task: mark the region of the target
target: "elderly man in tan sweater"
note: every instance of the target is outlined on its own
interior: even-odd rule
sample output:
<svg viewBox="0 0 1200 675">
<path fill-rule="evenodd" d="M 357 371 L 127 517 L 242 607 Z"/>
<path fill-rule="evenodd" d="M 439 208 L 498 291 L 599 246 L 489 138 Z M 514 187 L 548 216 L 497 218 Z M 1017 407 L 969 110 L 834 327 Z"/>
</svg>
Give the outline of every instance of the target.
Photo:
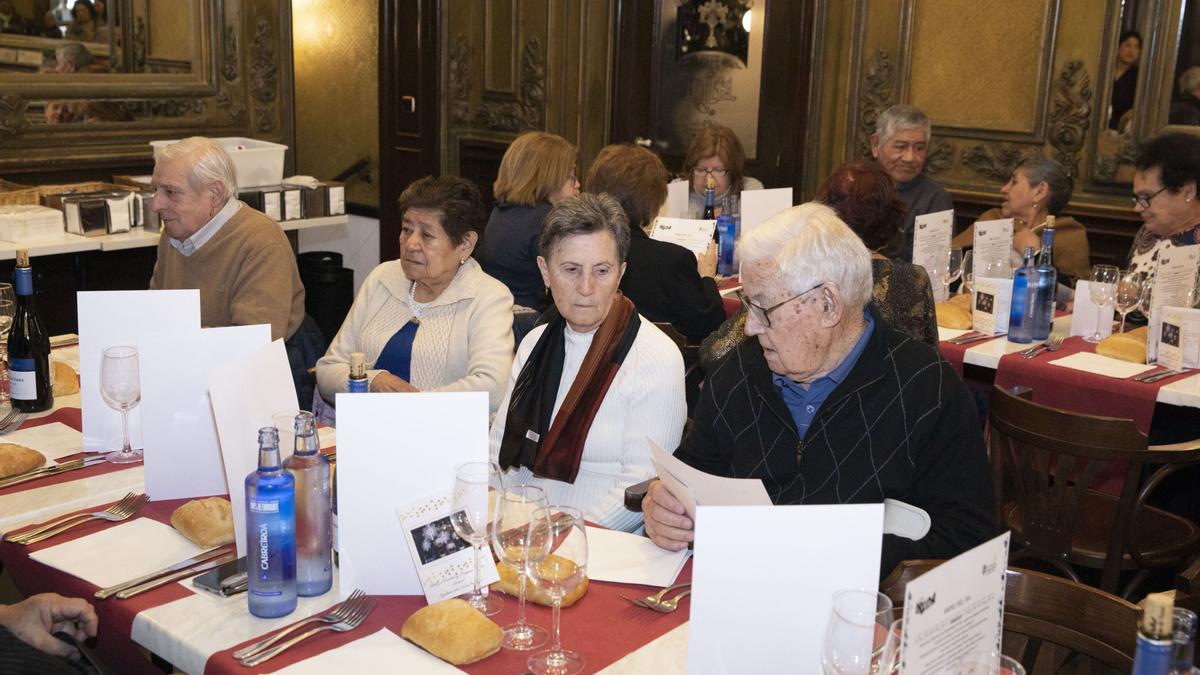
<svg viewBox="0 0 1200 675">
<path fill-rule="evenodd" d="M 201 325 L 208 327 L 261 324 L 271 325 L 272 339 L 291 338 L 304 319 L 304 292 L 293 251 L 278 223 L 238 201 L 234 167 L 227 153 L 215 140 L 195 136 L 158 150 L 154 172 L 152 209 L 162 218 L 164 233 L 159 242 L 151 289 L 200 289 Z"/>
</svg>

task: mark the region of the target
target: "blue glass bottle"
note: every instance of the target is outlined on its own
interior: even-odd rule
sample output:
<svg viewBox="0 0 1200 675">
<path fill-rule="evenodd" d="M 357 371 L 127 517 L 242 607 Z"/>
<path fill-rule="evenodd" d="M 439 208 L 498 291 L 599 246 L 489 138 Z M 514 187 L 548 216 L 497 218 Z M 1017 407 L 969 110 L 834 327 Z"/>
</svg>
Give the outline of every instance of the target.
<svg viewBox="0 0 1200 675">
<path fill-rule="evenodd" d="M 295 445 L 294 454 L 283 463 L 295 479 L 296 545 L 296 590 L 298 595 L 308 597 L 322 595 L 332 587 L 331 523 L 330 463 L 319 452 L 319 444 L 314 416 L 309 412 L 302 412 L 295 417 L 294 427 Z"/>
<path fill-rule="evenodd" d="M 290 613 L 296 608 L 295 484 L 292 474 L 281 467 L 280 460 L 278 431 L 273 427 L 265 427 L 259 430 L 259 468 L 245 478 L 247 537 L 248 604 L 251 614 L 265 618 L 281 617 Z"/>
<path fill-rule="evenodd" d="M 716 221 L 716 228 L 718 236 L 718 251 L 717 274 L 721 276 L 731 276 L 735 273 L 734 262 L 734 249 L 736 233 L 736 221 L 734 217 L 723 213 Z"/>
<path fill-rule="evenodd" d="M 1028 343 L 1032 341 L 1034 300 L 1033 294 L 1036 289 L 1036 269 L 1034 265 L 1033 246 L 1025 248 L 1024 265 L 1013 272 L 1013 278 L 1008 329 L 1008 340 L 1017 343 Z"/>
<path fill-rule="evenodd" d="M 1033 340 L 1044 340 L 1050 335 L 1055 310 L 1055 304 L 1057 285 L 1057 273 L 1052 261 L 1052 251 L 1054 236 L 1055 216 L 1048 216 L 1044 227 L 1041 251 L 1038 256 L 1036 265 L 1037 277 L 1033 333 Z"/>
</svg>

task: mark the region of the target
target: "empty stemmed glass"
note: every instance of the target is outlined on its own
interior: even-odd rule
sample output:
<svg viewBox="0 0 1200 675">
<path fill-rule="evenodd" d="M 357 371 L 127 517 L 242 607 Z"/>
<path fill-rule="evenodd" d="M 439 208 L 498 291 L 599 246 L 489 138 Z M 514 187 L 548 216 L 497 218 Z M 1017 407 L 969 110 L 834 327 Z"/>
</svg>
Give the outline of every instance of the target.
<svg viewBox="0 0 1200 675">
<path fill-rule="evenodd" d="M 1093 267 L 1091 280 L 1089 284 L 1089 296 L 1091 301 L 1097 308 L 1097 324 L 1093 335 L 1083 338 L 1090 343 L 1099 343 L 1103 338 L 1101 330 L 1104 320 L 1104 314 L 1106 307 L 1110 313 L 1109 320 L 1111 325 L 1111 313 L 1112 309 L 1107 306 L 1115 300 L 1119 271 L 1117 267 L 1110 265 L 1097 265 Z"/>
<path fill-rule="evenodd" d="M 123 438 L 122 449 L 105 455 L 106 461 L 117 464 L 134 463 L 142 460 L 142 450 L 131 448 L 128 421 L 128 414 L 140 401 L 140 378 L 138 352 L 134 346 L 114 346 L 103 350 L 100 368 L 100 385 L 102 398 L 110 408 L 120 411 L 122 416 Z"/>
<path fill-rule="evenodd" d="M 962 277 L 963 273 L 964 254 L 961 247 L 950 247 L 947 254 L 947 271 L 945 275 L 940 275 L 946 291 L 945 296 L 949 297 L 949 286 Z"/>
<path fill-rule="evenodd" d="M 4 292 L 6 286 L 10 295 L 12 291 L 10 284 L 0 284 L 0 404 L 10 404 L 10 393 L 8 383 L 8 355 L 7 348 L 8 336 L 11 329 L 15 313 L 15 301 L 10 297 L 5 297 Z"/>
<path fill-rule="evenodd" d="M 560 506 L 537 510 L 531 531 L 530 552 L 527 568 L 530 579 L 553 599 L 553 632 L 554 642 L 552 648 L 531 656 L 526 664 L 536 674 L 568 675 L 582 671 L 584 660 L 579 653 L 562 648 L 560 629 L 561 604 L 564 597 L 582 583 L 586 573 L 588 549 L 585 527 L 581 513 L 573 508 Z"/>
<path fill-rule="evenodd" d="M 544 510 L 548 505 L 544 490 L 536 486 L 523 484 L 507 487 L 498 499 L 494 525 L 492 529 L 492 543 L 494 552 L 502 564 L 512 568 L 518 576 L 519 600 L 518 618 L 516 622 L 504 627 L 503 647 L 518 651 L 528 651 L 543 646 L 548 638 L 548 632 L 542 627 L 527 623 L 525 610 L 527 577 L 526 566 L 530 559 L 532 530 L 536 522 L 535 516 L 539 510 Z"/>
<path fill-rule="evenodd" d="M 823 643 L 822 660 L 824 672 L 828 675 L 869 675 L 876 672 L 886 646 L 888 631 L 893 619 L 893 606 L 891 600 L 885 595 L 876 591 L 852 589 L 835 592 Z"/>
<path fill-rule="evenodd" d="M 1116 309 L 1121 314 L 1121 323 L 1119 332 L 1124 332 L 1127 314 L 1137 307 L 1141 302 L 1145 280 L 1145 273 L 1125 270 L 1121 272 L 1115 290 L 1114 300 Z"/>
<path fill-rule="evenodd" d="M 491 523 L 491 507 L 497 495 L 503 494 L 503 484 L 499 468 L 494 462 L 467 462 L 456 467 L 456 475 L 452 501 L 450 522 L 458 536 L 472 545 L 474 557 L 474 583 L 472 593 L 464 598 L 479 611 L 487 616 L 495 615 L 503 608 L 503 602 L 493 594 L 483 594 L 481 588 L 480 552 L 488 537 L 488 528 Z"/>
<path fill-rule="evenodd" d="M 960 265 L 962 283 L 961 288 L 963 293 L 971 294 L 973 290 L 973 262 L 974 260 L 973 251 L 969 250 L 963 254 L 961 266 Z"/>
</svg>

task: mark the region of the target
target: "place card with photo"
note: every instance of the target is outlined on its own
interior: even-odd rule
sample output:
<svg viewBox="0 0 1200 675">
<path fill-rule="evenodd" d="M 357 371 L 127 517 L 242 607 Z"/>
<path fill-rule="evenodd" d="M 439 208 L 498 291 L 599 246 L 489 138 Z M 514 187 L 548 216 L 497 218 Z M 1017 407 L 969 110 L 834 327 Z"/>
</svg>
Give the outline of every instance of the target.
<svg viewBox="0 0 1200 675">
<path fill-rule="evenodd" d="M 1173 370 L 1200 367 L 1200 309 L 1166 307 L 1161 309 L 1162 315 L 1158 337 L 1158 364 Z"/>
<path fill-rule="evenodd" d="M 1002 335 L 1007 333 L 1012 289 L 1012 280 L 999 278 L 975 278 L 974 283 L 974 302 L 972 314 L 974 330 L 987 335 Z"/>
<path fill-rule="evenodd" d="M 414 567 L 427 601 L 431 604 L 462 595 L 473 590 L 475 569 L 474 550 L 470 543 L 458 536 L 451 522 L 451 499 L 448 493 L 428 497 L 423 497 L 396 510 Z M 500 579 L 489 545 L 483 545 L 479 557 L 481 585 L 485 587 Z"/>
<path fill-rule="evenodd" d="M 1191 307 L 1193 296 L 1197 291 L 1197 269 L 1200 265 L 1200 246 L 1173 247 L 1160 254 L 1155 271 L 1151 300 L 1147 349 L 1147 361 L 1153 363 L 1158 359 L 1157 350 L 1161 331 L 1160 326 L 1163 316 L 1163 310 L 1167 307 Z"/>
</svg>

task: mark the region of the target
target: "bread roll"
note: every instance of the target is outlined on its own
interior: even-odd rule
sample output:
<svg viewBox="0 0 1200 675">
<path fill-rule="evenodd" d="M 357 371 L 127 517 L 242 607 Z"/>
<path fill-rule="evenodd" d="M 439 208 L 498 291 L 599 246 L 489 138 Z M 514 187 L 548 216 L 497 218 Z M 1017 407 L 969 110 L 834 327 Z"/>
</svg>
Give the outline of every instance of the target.
<svg viewBox="0 0 1200 675">
<path fill-rule="evenodd" d="M 958 306 L 967 311 L 970 312 L 972 308 L 972 302 L 973 296 L 969 293 L 960 293 L 949 298 L 946 302 L 953 305 Z"/>
<path fill-rule="evenodd" d="M 502 562 L 497 564 L 500 580 L 492 585 L 491 589 L 499 591 L 514 597 L 519 597 L 519 577 L 514 567 Z M 545 591 L 527 578 L 526 585 L 526 599 L 531 602 L 550 607 L 554 606 L 553 600 Z M 561 607 L 570 607 L 586 593 L 589 581 L 585 576 L 580 584 L 563 598 Z"/>
<path fill-rule="evenodd" d="M 171 516 L 171 525 L 196 545 L 206 548 L 232 543 L 234 539 L 234 530 L 231 505 L 228 499 L 219 496 L 190 501 L 176 509 Z"/>
<path fill-rule="evenodd" d="M 1103 339 L 1096 347 L 1096 353 L 1113 358 L 1144 365 L 1147 353 L 1147 345 L 1148 327 L 1142 327 L 1125 333 L 1117 333 Z"/>
<path fill-rule="evenodd" d="M 53 395 L 56 397 L 65 396 L 79 393 L 80 389 L 80 382 L 78 373 L 67 363 L 59 361 L 51 360 L 52 386 Z"/>
<path fill-rule="evenodd" d="M 963 308 L 960 303 L 952 300 L 935 304 L 935 308 L 938 326 L 950 329 L 971 329 L 973 324 L 972 313 L 969 308 Z"/>
<path fill-rule="evenodd" d="M 456 666 L 477 662 L 499 651 L 503 638 L 503 630 L 463 599 L 454 598 L 420 608 L 403 623 L 401 636 L 436 656 Z"/>
<path fill-rule="evenodd" d="M 0 443 L 0 479 L 21 474 L 43 466 L 47 458 L 39 452 L 24 446 L 11 443 Z"/>
</svg>

